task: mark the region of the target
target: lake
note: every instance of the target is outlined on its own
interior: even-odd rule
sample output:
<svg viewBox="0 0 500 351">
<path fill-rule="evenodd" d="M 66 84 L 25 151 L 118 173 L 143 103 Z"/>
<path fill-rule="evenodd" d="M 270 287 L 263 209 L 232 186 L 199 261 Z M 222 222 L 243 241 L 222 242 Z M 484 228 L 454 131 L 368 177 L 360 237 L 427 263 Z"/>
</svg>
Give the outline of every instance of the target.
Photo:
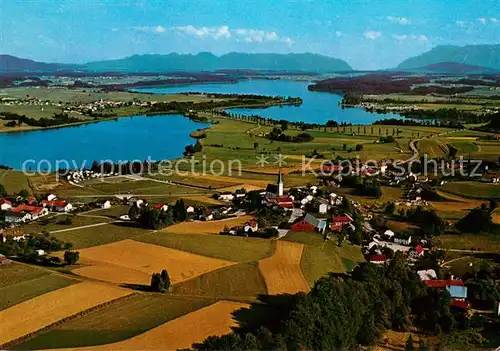
<svg viewBox="0 0 500 351">
<path fill-rule="evenodd" d="M 89 168 L 93 160 L 100 161 L 104 160 L 121 161 L 143 160 L 149 157 L 153 160 L 172 159 L 181 156 L 185 146 L 195 141 L 188 135 L 194 130 L 206 127 L 206 124 L 194 122 L 180 115 L 171 115 L 159 116 L 154 117 L 140 116 L 120 118 L 116 120 L 63 128 L 11 133 L 0 133 L 0 164 L 21 170 L 25 160 L 35 160 L 29 164 L 34 169 L 55 169 L 56 160 L 69 160 L 71 168 L 81 167 L 84 161 Z M 339 103 L 341 96 L 322 92 L 312 92 L 306 89 L 310 83 L 285 80 L 245 80 L 232 84 L 202 84 L 134 89 L 134 91 L 155 93 L 202 92 L 274 95 L 300 97 L 304 100 L 300 107 L 290 105 L 251 109 L 245 108 L 231 109 L 231 112 L 242 114 L 255 114 L 271 118 L 314 123 L 324 123 L 329 120 L 340 122 L 350 122 L 354 124 L 369 124 L 378 119 L 399 116 L 392 114 L 381 115 L 369 113 L 361 109 L 341 109 Z M 39 168 L 34 166 L 42 162 Z"/>
<path fill-rule="evenodd" d="M 81 167 L 83 162 L 89 168 L 94 160 L 100 161 L 105 160 L 120 161 L 144 160 L 149 157 L 153 160 L 173 159 L 181 156 L 185 146 L 195 142 L 189 134 L 197 129 L 209 126 L 205 123 L 194 122 L 181 115 L 157 115 L 153 116 L 143 116 L 125 117 L 114 120 L 61 128 L 10 133 L 0 133 L 0 164 L 17 169 L 23 169 L 23 164 L 27 160 L 36 160 L 29 163 L 24 169 L 33 169 L 49 170 L 55 170 L 56 160 L 68 160 L 71 168 Z M 40 164 L 38 169 L 34 164 Z"/>
<path fill-rule="evenodd" d="M 255 94 L 273 96 L 284 96 L 299 97 L 303 98 L 303 103 L 298 107 L 292 105 L 276 106 L 265 108 L 243 108 L 231 109 L 230 112 L 249 115 L 254 114 L 279 120 L 300 121 L 323 124 L 330 120 L 334 120 L 338 122 L 349 122 L 355 124 L 370 124 L 376 120 L 388 118 L 401 118 L 396 114 L 380 114 L 370 113 L 358 108 L 343 109 L 338 105 L 343 97 L 331 93 L 310 91 L 306 88 L 313 82 L 282 80 L 257 80 L 245 80 L 234 83 L 201 84 L 158 87 L 138 88 L 133 90 L 139 92 L 159 93 L 168 94 L 184 92 L 221 93 Z"/>
</svg>

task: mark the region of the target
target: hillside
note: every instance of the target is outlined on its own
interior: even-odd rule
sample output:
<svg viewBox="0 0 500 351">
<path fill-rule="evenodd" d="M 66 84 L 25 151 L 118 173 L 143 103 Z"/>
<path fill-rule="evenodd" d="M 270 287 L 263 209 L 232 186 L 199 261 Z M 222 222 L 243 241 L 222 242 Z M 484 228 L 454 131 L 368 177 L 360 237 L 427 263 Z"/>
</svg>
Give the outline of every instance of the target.
<svg viewBox="0 0 500 351">
<path fill-rule="evenodd" d="M 87 70 L 92 71 L 148 72 L 197 71 L 210 71 L 222 69 L 239 69 L 311 72 L 317 73 L 341 71 L 348 71 L 352 69 L 345 61 L 338 59 L 311 53 L 297 54 L 264 54 L 230 53 L 218 57 L 210 53 L 184 54 L 171 53 L 166 55 L 136 55 L 121 59 L 104 61 L 93 62 L 86 64 Z"/>
<path fill-rule="evenodd" d="M 461 47 L 459 46 L 453 46 L 438 46 L 418 56 L 407 59 L 397 66 L 397 69 L 404 69 L 404 70 L 424 67 L 435 64 L 446 63 L 459 63 L 467 65 L 483 67 L 496 70 L 500 69 L 500 45 L 470 45 Z"/>
<path fill-rule="evenodd" d="M 0 54 L 0 71 L 7 72 L 33 71 L 52 71 L 71 68 L 76 66 L 71 65 L 52 63 L 47 63 L 39 62 L 28 59 L 19 58 L 14 56 Z"/>
</svg>

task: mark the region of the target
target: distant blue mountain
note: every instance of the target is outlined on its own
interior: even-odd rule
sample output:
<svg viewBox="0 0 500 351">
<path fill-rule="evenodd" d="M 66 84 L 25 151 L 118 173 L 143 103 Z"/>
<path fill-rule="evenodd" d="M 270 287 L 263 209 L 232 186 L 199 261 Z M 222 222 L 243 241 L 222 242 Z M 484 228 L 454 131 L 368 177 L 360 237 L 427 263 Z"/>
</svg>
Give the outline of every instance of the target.
<svg viewBox="0 0 500 351">
<path fill-rule="evenodd" d="M 78 67 L 77 65 L 73 65 L 53 63 L 47 63 L 39 62 L 28 59 L 24 59 L 20 58 L 10 55 L 4 55 L 0 54 L 0 72 L 21 72 L 52 71 L 73 69 Z"/>
<path fill-rule="evenodd" d="M 182 54 L 172 53 L 165 55 L 135 55 L 121 59 L 92 62 L 85 64 L 87 70 L 97 72 L 107 71 L 126 72 L 165 72 L 184 71 L 188 72 L 199 71 L 211 71 L 227 69 L 269 70 L 276 71 L 323 73 L 329 72 L 348 71 L 352 70 L 351 66 L 342 60 L 317 54 L 308 53 L 298 54 L 265 54 L 231 53 L 220 56 L 216 56 L 211 53 L 204 52 L 196 54 Z"/>
<path fill-rule="evenodd" d="M 480 45 L 456 46 L 438 46 L 420 55 L 408 59 L 399 64 L 396 69 L 405 70 L 419 68 L 431 65 L 445 63 L 456 63 L 487 68 L 495 70 L 500 70 L 500 45 Z"/>
</svg>

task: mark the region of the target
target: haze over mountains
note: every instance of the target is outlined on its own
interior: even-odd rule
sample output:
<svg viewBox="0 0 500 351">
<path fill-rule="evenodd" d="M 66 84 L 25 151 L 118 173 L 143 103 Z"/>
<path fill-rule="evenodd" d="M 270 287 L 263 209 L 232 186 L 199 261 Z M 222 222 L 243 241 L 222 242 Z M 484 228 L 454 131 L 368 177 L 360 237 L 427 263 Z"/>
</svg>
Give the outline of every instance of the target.
<svg viewBox="0 0 500 351">
<path fill-rule="evenodd" d="M 213 71 L 226 69 L 231 70 L 241 69 L 298 72 L 323 73 L 350 71 L 354 70 L 348 63 L 343 60 L 313 53 L 293 54 L 267 54 L 233 53 L 217 56 L 211 53 L 204 52 L 196 54 L 184 54 L 172 53 L 165 55 L 135 55 L 120 59 L 91 62 L 81 65 L 38 62 L 9 55 L 0 55 L 0 71 L 7 72 L 73 70 L 95 72 L 117 72 L 128 73 L 133 72 L 156 73 L 182 71 Z M 464 47 L 454 46 L 438 46 L 418 56 L 409 58 L 397 66 L 394 70 L 405 70 L 421 72 L 458 73 L 489 73 L 500 70 L 500 45 L 469 45 Z"/>
</svg>

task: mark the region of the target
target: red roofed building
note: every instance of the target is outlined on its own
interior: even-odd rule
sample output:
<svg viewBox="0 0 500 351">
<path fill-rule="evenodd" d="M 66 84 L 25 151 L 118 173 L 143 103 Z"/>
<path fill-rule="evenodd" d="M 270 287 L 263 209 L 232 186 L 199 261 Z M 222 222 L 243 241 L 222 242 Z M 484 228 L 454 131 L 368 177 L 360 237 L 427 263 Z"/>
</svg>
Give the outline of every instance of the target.
<svg viewBox="0 0 500 351">
<path fill-rule="evenodd" d="M 26 214 L 30 214 L 29 218 L 25 217 L 28 220 L 35 220 L 39 218 L 48 214 L 48 210 L 46 208 L 37 206 L 33 206 L 21 204 L 16 207 L 11 209 L 10 214 L 20 214 L 18 215 Z M 10 221 L 13 222 L 18 222 L 16 221 Z M 11 216 L 11 217 L 15 217 L 15 216 Z M 17 216 L 18 217 L 20 218 L 20 216 Z"/>
<path fill-rule="evenodd" d="M 5 199 L 0 199 L 0 210 L 5 211 L 6 211 L 12 208 L 12 203 L 9 201 Z"/>
<path fill-rule="evenodd" d="M 168 205 L 157 203 L 159 204 L 154 204 L 153 207 L 155 209 L 166 211 L 168 210 Z"/>
<path fill-rule="evenodd" d="M 332 217 L 332 221 L 330 224 L 330 229 L 333 231 L 341 231 L 344 226 L 349 225 L 351 224 L 353 220 L 351 216 L 347 214 L 346 215 L 340 216 L 334 216 Z"/>
<path fill-rule="evenodd" d="M 291 225 L 290 229 L 291 231 L 308 232 L 314 232 L 316 229 L 316 227 L 304 219 L 300 219 L 302 220 L 298 221 Z"/>
<path fill-rule="evenodd" d="M 293 202 L 293 198 L 289 196 L 285 195 L 286 196 L 278 196 L 276 197 L 276 201 L 279 206 L 283 208 L 293 208 L 294 206 Z"/>
<path fill-rule="evenodd" d="M 68 203 L 67 201 L 61 200 L 51 200 L 53 201 L 46 200 L 42 200 L 41 203 L 42 206 L 51 208 L 52 211 L 61 212 L 70 212 L 73 208 L 72 204 Z"/>
<path fill-rule="evenodd" d="M 451 304 L 450 302 L 450 307 L 455 307 L 460 309 L 467 310 L 468 309 L 470 305 L 467 301 L 456 299 L 452 299 Z"/>
<path fill-rule="evenodd" d="M 368 257 L 368 261 L 371 263 L 378 264 L 382 264 L 387 262 L 387 257 L 384 255 L 371 255 Z"/>
<path fill-rule="evenodd" d="M 463 288 L 464 284 L 463 281 L 459 280 L 427 280 L 423 282 L 428 286 L 426 287 L 435 288 L 441 288 L 443 289 L 449 286 L 462 286 Z"/>
</svg>

